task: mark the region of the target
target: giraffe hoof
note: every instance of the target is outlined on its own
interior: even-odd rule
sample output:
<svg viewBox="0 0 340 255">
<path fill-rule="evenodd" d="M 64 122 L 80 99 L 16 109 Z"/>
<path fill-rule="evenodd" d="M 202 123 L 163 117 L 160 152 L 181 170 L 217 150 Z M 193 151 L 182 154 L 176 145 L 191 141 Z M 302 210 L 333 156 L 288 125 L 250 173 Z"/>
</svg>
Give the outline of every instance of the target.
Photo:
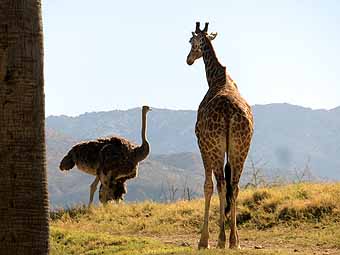
<svg viewBox="0 0 340 255">
<path fill-rule="evenodd" d="M 220 241 L 219 239 L 217 246 L 217 248 L 221 249 L 225 249 L 225 241 Z"/>
<path fill-rule="evenodd" d="M 209 242 L 204 242 L 200 241 L 198 245 L 198 249 L 200 250 L 201 249 L 209 249 L 210 247 L 208 243 Z"/>
<path fill-rule="evenodd" d="M 235 250 L 241 249 L 240 245 L 238 244 L 239 245 L 234 244 L 230 244 L 229 247 L 231 249 L 237 249 Z"/>
</svg>

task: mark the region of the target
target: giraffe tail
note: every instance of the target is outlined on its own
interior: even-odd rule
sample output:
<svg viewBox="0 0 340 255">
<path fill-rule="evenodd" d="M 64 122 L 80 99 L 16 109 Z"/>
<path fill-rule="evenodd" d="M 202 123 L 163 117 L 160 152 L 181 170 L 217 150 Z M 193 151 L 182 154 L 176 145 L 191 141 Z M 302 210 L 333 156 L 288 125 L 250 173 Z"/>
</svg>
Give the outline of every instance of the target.
<svg viewBox="0 0 340 255">
<path fill-rule="evenodd" d="M 65 170 L 69 170 L 72 169 L 75 165 L 75 163 L 72 156 L 72 149 L 62 160 L 60 163 L 59 167 L 61 171 Z"/>
<path fill-rule="evenodd" d="M 226 200 L 225 215 L 226 217 L 229 213 L 231 208 L 231 200 L 233 195 L 233 191 L 231 183 L 231 166 L 228 160 L 225 166 L 225 171 L 226 189 Z"/>
</svg>

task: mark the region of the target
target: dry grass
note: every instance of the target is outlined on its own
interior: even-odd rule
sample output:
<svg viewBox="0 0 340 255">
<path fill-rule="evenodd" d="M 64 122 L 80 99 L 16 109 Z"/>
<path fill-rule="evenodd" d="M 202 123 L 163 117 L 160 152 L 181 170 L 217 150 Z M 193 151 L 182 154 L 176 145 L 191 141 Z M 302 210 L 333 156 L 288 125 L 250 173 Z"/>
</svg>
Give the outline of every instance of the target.
<svg viewBox="0 0 340 255">
<path fill-rule="evenodd" d="M 52 254 L 187 254 L 197 254 L 196 243 L 199 236 L 203 213 L 203 199 L 189 201 L 181 201 L 169 204 L 160 204 L 149 201 L 141 203 L 115 204 L 90 208 L 82 207 L 71 208 L 51 213 L 51 233 Z M 322 250 L 327 250 L 329 254 L 340 254 L 340 230 L 338 226 L 340 221 L 340 183 L 332 184 L 301 184 L 262 189 L 249 189 L 241 192 L 238 201 L 238 220 L 242 245 L 248 249 L 227 254 L 289 254 L 293 252 L 297 254 L 317 254 Z M 218 200 L 215 196 L 212 200 L 210 219 L 211 241 L 212 245 L 216 241 L 218 229 Z M 201 253 L 205 254 L 224 254 L 224 251 L 213 250 L 214 253 L 207 251 Z M 255 250 L 254 247 L 260 244 L 264 249 Z M 143 250 L 144 253 L 134 253 L 138 250 Z M 82 251 L 77 253 L 77 249 Z"/>
</svg>

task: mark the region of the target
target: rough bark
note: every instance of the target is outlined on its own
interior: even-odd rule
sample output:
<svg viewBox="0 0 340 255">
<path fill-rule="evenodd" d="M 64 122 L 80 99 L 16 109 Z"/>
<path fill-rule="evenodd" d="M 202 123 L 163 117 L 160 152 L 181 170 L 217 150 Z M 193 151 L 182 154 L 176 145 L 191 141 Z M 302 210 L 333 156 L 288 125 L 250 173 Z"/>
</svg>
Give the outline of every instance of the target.
<svg viewBox="0 0 340 255">
<path fill-rule="evenodd" d="M 49 254 L 48 201 L 46 167 L 44 123 L 45 119 L 44 104 L 43 55 L 43 42 L 41 8 L 41 0 L 0 0 L 0 254 Z"/>
</svg>

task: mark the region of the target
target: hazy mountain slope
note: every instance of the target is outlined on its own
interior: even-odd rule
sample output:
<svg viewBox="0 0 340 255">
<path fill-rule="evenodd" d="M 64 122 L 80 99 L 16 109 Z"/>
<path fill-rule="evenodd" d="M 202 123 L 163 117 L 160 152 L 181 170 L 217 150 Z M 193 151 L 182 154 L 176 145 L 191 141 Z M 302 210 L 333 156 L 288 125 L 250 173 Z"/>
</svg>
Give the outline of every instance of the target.
<svg viewBox="0 0 340 255">
<path fill-rule="evenodd" d="M 203 176 L 203 172 L 197 173 L 187 169 L 177 168 L 173 166 L 164 164 L 162 162 L 151 160 L 146 160 L 140 165 L 138 177 L 127 182 L 128 186 L 128 192 L 126 196 L 126 201 L 134 201 L 149 200 L 164 201 L 181 198 L 183 197 L 184 189 L 189 188 L 192 197 L 200 196 L 202 194 Z M 75 168 L 65 173 L 57 170 L 57 166 L 50 165 L 49 168 L 49 187 L 51 204 L 55 207 L 75 204 L 76 203 L 88 203 L 89 195 L 89 186 L 95 177 L 83 173 Z M 96 193 L 95 198 L 95 202 L 99 201 Z M 175 193 L 173 195 L 173 189 L 176 189 Z"/>
<path fill-rule="evenodd" d="M 264 169 L 267 175 L 279 173 L 288 179 L 294 170 L 303 168 L 308 160 L 313 175 L 331 179 L 340 180 L 340 107 L 330 110 L 315 110 L 287 104 L 254 105 L 255 131 L 249 158 L 253 158 L 256 163 L 259 159 L 265 163 Z M 196 111 L 177 111 L 158 109 L 154 109 L 148 115 L 148 135 L 151 145 L 151 157 L 141 165 L 139 178 L 129 181 L 127 200 L 140 200 L 148 198 L 158 200 L 167 199 L 165 190 L 169 190 L 169 186 L 175 185 L 178 190 L 175 195 L 179 196 L 186 181 L 196 195 L 201 194 L 204 172 L 194 132 L 196 117 Z M 127 111 L 115 111 L 86 113 L 77 117 L 55 116 L 47 117 L 46 122 L 47 154 L 50 197 L 52 204 L 64 205 L 81 201 L 87 203 L 90 184 L 94 177 L 72 170 L 66 176 L 58 170 L 59 161 L 75 143 L 83 140 L 94 139 L 98 137 L 118 134 L 140 144 L 140 109 L 135 108 Z"/>
<path fill-rule="evenodd" d="M 184 188 L 189 188 L 191 196 L 199 196 L 202 194 L 203 176 L 203 172 L 199 154 L 191 153 L 184 153 L 182 154 L 154 155 L 140 164 L 138 177 L 128 181 L 128 192 L 126 196 L 126 200 L 131 201 L 138 201 L 148 199 L 160 201 L 164 201 L 183 197 Z M 71 139 L 67 136 L 63 136 L 47 128 L 47 160 L 50 200 L 52 207 L 65 206 L 70 206 L 77 203 L 88 203 L 89 195 L 89 187 L 95 177 L 81 172 L 76 167 L 69 171 L 61 172 L 58 168 L 60 161 L 70 148 L 80 140 Z M 176 189 L 175 194 L 170 194 L 172 189 Z M 95 202 L 99 201 L 96 193 L 95 198 Z M 186 166 L 197 166 L 197 169 L 188 167 Z"/>
<path fill-rule="evenodd" d="M 141 142 L 140 136 L 141 122 L 141 113 L 139 108 L 135 108 L 130 110 L 125 111 L 115 110 L 117 111 L 85 113 L 77 117 L 57 116 L 51 116 L 46 119 L 46 126 L 52 130 L 56 130 L 60 133 L 78 140 L 94 139 L 100 136 L 120 135 L 138 143 Z M 159 109 L 154 109 L 148 115 L 148 137 L 152 146 L 152 153 L 157 154 L 193 151 L 197 151 L 197 147 L 195 143 L 194 124 L 196 120 L 196 113 L 193 111 L 178 111 Z"/>
<path fill-rule="evenodd" d="M 303 167 L 309 156 L 311 163 L 311 167 L 314 174 L 323 177 L 340 179 L 340 159 L 339 155 L 340 145 L 340 124 L 339 111 L 333 110 L 329 111 L 323 110 L 315 110 L 287 104 L 272 104 L 263 106 L 254 106 L 255 130 L 252 147 L 252 154 L 256 157 L 264 158 L 272 168 L 291 169 L 297 167 Z"/>
</svg>

